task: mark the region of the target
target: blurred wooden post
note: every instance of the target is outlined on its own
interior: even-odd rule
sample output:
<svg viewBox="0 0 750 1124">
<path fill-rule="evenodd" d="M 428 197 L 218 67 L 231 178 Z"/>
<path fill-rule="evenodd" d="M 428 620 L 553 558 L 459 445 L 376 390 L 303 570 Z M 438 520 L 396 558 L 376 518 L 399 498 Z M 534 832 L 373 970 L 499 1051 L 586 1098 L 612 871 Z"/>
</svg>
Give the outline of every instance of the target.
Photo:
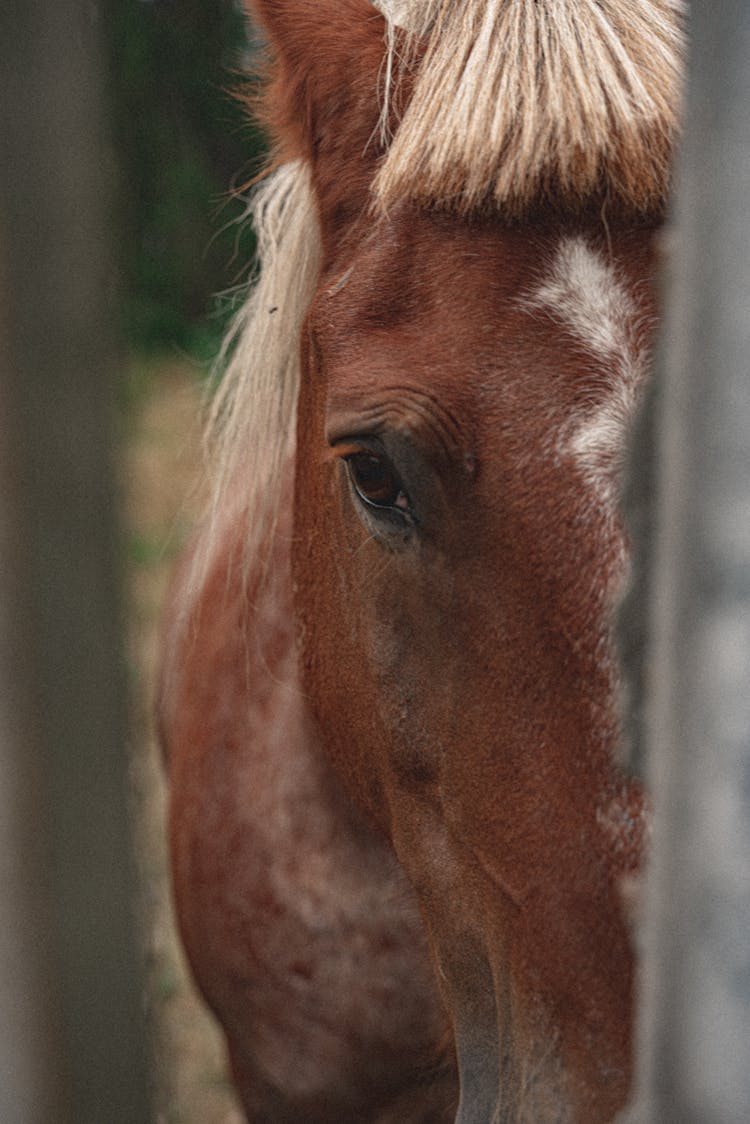
<svg viewBox="0 0 750 1124">
<path fill-rule="evenodd" d="M 647 755 L 655 807 L 653 862 L 647 898 L 646 959 L 640 1050 L 641 1107 L 633 1117 L 642 1124 L 748 1124 L 750 1110 L 750 5 L 694 0 L 690 6 L 691 55 L 684 150 L 681 162 L 661 375 L 657 475 L 659 493 L 653 610 L 654 645 Z"/>
<path fill-rule="evenodd" d="M 109 258 L 111 155 L 105 144 L 96 5 L 84 0 L 5 0 L 0 9 L 0 555 L 0 1120 L 8 1124 L 142 1124 L 148 1120 L 140 984 L 136 968 L 130 846 L 128 837 L 125 742 L 127 737 L 112 458 L 114 353 L 112 348 L 113 276 Z"/>
</svg>

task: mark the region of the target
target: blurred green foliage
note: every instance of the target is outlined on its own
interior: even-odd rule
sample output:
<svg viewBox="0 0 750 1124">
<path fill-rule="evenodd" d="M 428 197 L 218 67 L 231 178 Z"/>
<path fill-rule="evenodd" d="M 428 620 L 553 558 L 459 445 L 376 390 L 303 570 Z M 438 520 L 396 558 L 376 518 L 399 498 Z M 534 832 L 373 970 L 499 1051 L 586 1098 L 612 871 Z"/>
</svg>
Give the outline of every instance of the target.
<svg viewBox="0 0 750 1124">
<path fill-rule="evenodd" d="M 252 230 L 236 222 L 245 208 L 231 193 L 257 173 L 263 163 L 263 139 L 235 95 L 252 67 L 244 14 L 236 0 L 109 0 L 105 7 L 112 90 L 111 100 L 119 176 L 118 192 L 124 236 L 119 255 L 124 279 L 123 308 L 125 336 L 132 350 L 148 354 L 180 349 L 201 360 L 213 354 L 231 308 L 231 299 L 220 297 L 246 278 L 254 249 Z"/>
</svg>

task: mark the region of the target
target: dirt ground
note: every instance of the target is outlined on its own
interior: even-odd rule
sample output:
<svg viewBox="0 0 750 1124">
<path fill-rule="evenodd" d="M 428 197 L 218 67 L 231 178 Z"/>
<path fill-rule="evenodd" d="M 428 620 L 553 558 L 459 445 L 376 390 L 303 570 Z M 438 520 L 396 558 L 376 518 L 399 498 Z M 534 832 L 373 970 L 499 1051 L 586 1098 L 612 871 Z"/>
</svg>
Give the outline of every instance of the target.
<svg viewBox="0 0 750 1124">
<path fill-rule="evenodd" d="M 134 813 L 141 880 L 141 913 L 147 980 L 147 1015 L 152 1038 L 154 1093 L 153 1124 L 242 1124 L 243 1120 L 227 1076 L 222 1042 L 216 1025 L 192 987 L 177 938 L 171 906 L 165 839 L 166 786 L 152 721 L 155 673 L 158 651 L 157 622 L 172 566 L 199 509 L 201 382 L 189 363 L 176 361 L 133 370 L 123 467 L 127 533 L 130 623 L 129 656 L 133 702 L 133 766 Z"/>
</svg>

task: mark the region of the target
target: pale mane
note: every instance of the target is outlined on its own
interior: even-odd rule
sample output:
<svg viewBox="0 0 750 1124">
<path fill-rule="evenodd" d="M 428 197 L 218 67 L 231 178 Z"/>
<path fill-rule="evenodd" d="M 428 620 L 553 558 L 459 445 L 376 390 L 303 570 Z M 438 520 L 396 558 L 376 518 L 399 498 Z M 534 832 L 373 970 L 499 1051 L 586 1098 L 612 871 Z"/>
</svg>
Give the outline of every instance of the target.
<svg viewBox="0 0 750 1124">
<path fill-rule="evenodd" d="M 683 42 L 681 0 L 392 0 L 393 17 L 407 28 L 406 36 L 389 35 L 389 47 L 403 56 L 402 77 L 418 56 L 413 96 L 396 130 L 373 190 L 382 210 L 406 198 L 468 212 L 492 199 L 504 214 L 518 215 L 545 198 L 568 205 L 584 203 L 593 193 L 608 194 L 618 203 L 643 212 L 662 205 L 669 189 L 671 159 L 680 113 Z M 385 105 L 399 79 L 398 58 L 388 58 Z M 414 40 L 425 44 L 418 52 Z"/>
<path fill-rule="evenodd" d="M 275 170 L 265 178 L 250 200 L 249 210 L 257 236 L 258 277 L 226 336 L 216 367 L 222 376 L 212 402 L 206 435 L 210 473 L 209 528 L 204 538 L 205 554 L 195 559 L 195 576 L 198 580 L 208 564 L 208 554 L 219 538 L 219 523 L 244 516 L 247 523 L 247 558 L 251 558 L 268 532 L 281 497 L 284 465 L 294 451 L 297 401 L 300 371 L 299 351 L 302 322 L 313 296 L 319 269 L 320 239 L 316 207 L 308 167 L 297 160 Z"/>
</svg>

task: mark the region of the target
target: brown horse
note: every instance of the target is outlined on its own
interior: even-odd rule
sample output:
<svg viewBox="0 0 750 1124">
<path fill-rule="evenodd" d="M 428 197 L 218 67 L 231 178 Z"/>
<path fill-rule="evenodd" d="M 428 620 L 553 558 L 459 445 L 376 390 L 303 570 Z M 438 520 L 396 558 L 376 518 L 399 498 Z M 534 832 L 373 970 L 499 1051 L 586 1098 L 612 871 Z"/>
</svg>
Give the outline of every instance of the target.
<svg viewBox="0 0 750 1124">
<path fill-rule="evenodd" d="M 631 1084 L 634 957 L 629 929 L 647 830 L 644 795 L 622 766 L 612 622 L 628 559 L 617 503 L 623 447 L 647 370 L 655 320 L 654 247 L 666 197 L 679 98 L 681 39 L 678 5 L 667 0 L 380 0 L 256 0 L 273 59 L 263 110 L 278 145 L 276 168 L 255 198 L 263 271 L 228 346 L 229 364 L 214 410 L 215 500 L 175 587 L 166 633 L 161 719 L 172 784 L 171 835 L 175 893 L 182 934 L 197 981 L 225 1029 L 234 1073 L 249 1120 L 274 1122 L 610 1122 L 627 1101 Z"/>
</svg>

